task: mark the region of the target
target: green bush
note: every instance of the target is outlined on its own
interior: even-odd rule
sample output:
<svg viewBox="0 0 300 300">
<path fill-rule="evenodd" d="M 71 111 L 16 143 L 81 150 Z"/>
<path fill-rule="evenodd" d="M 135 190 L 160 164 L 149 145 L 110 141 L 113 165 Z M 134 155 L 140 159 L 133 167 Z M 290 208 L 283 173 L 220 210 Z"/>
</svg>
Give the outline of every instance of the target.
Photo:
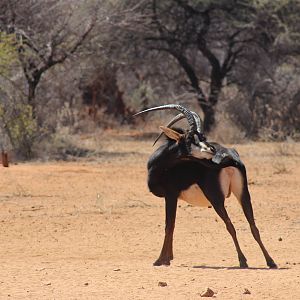
<svg viewBox="0 0 300 300">
<path fill-rule="evenodd" d="M 12 35 L 9 35 L 1 31 L 0 32 L 0 75 L 7 75 L 8 72 L 9 74 L 10 67 L 17 59 L 17 54 L 15 46 L 15 36 L 11 34 Z"/>
<path fill-rule="evenodd" d="M 14 105 L 11 109 L 7 109 L 8 107 L 0 103 L 0 118 L 2 122 L 5 132 L 8 136 L 10 140 L 12 146 L 17 155 L 23 158 L 28 159 L 32 158 L 32 150 L 33 144 L 37 136 L 37 125 L 36 121 L 33 117 L 32 108 L 30 105 L 22 104 Z"/>
</svg>

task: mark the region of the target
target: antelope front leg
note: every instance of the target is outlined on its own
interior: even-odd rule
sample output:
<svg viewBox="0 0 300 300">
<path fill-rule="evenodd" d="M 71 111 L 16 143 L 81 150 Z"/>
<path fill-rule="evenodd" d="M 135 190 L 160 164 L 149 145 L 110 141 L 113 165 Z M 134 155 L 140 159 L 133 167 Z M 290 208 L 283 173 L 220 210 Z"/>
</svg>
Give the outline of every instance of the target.
<svg viewBox="0 0 300 300">
<path fill-rule="evenodd" d="M 173 235 L 175 224 L 177 205 L 177 201 L 178 201 L 177 197 L 169 195 L 165 197 L 165 211 L 166 215 L 165 226 L 165 236 L 163 245 L 159 258 L 155 261 L 153 265 L 156 266 L 166 265 L 170 265 L 170 262 L 173 258 Z"/>
</svg>

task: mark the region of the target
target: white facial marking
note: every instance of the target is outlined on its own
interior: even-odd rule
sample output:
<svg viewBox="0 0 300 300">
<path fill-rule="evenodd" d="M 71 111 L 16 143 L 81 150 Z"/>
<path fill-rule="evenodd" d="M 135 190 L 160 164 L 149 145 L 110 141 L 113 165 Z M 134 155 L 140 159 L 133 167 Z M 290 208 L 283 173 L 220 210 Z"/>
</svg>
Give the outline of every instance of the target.
<svg viewBox="0 0 300 300">
<path fill-rule="evenodd" d="M 193 145 L 192 146 L 192 150 L 191 152 L 192 156 L 193 156 L 200 159 L 211 159 L 213 157 L 213 153 L 210 148 L 206 145 L 204 143 L 200 142 L 200 147 Z"/>
<path fill-rule="evenodd" d="M 205 144 L 206 143 L 201 142 L 199 143 L 200 145 L 201 151 L 205 151 L 211 153 L 213 153 L 210 147 Z"/>
</svg>

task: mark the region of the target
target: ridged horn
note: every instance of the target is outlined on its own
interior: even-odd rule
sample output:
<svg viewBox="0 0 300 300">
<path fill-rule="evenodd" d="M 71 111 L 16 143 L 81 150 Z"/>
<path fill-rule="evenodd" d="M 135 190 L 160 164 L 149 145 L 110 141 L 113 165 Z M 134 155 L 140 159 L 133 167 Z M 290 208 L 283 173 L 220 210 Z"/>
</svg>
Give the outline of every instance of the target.
<svg viewBox="0 0 300 300">
<path fill-rule="evenodd" d="M 195 119 L 192 113 L 181 105 L 173 104 L 166 104 L 168 105 L 164 105 L 151 108 L 144 110 L 135 114 L 134 116 L 136 116 L 147 112 L 159 110 L 163 110 L 174 109 L 181 112 L 186 118 L 190 127 L 190 131 L 192 132 L 196 132 L 197 130 L 197 124 Z"/>
<path fill-rule="evenodd" d="M 185 118 L 185 116 L 181 113 L 177 115 L 165 126 L 167 127 L 171 127 L 172 125 Z M 155 140 L 153 144 L 153 147 L 159 139 L 160 139 L 163 134 L 163 132 L 162 130 Z"/>
<path fill-rule="evenodd" d="M 202 121 L 199 115 L 196 113 L 192 111 L 189 111 L 192 113 L 196 123 L 197 128 L 197 132 L 201 134 L 202 134 Z M 166 125 L 166 127 L 170 127 L 176 123 L 186 117 L 181 113 L 177 115 Z M 153 144 L 153 147 L 159 139 L 160 139 L 163 134 L 163 132 L 161 132 L 156 139 Z"/>
<path fill-rule="evenodd" d="M 203 126 L 202 121 L 200 117 L 196 112 L 192 111 L 190 112 L 193 114 L 197 127 L 197 132 L 203 134 Z"/>
</svg>

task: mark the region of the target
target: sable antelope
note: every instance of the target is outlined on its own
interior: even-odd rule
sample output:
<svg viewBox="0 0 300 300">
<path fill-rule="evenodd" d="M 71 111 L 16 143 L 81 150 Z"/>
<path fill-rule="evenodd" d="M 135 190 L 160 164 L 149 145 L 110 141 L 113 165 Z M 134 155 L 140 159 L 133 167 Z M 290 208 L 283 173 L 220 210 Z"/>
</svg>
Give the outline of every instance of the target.
<svg viewBox="0 0 300 300">
<path fill-rule="evenodd" d="M 268 253 L 261 240 L 260 235 L 255 223 L 247 181 L 246 170 L 237 152 L 233 149 L 226 148 L 216 143 L 208 143 L 202 131 L 202 123 L 200 117 L 195 113 L 188 110 L 180 105 L 169 104 L 148 109 L 140 112 L 135 115 L 156 110 L 174 109 L 180 112 L 166 127 L 160 127 L 168 139 L 151 155 L 147 165 L 148 171 L 148 186 L 150 191 L 158 197 L 164 197 L 166 217 L 165 222 L 165 236 L 163 246 L 159 258 L 154 262 L 154 266 L 169 265 L 173 257 L 173 234 L 175 225 L 176 213 L 178 198 L 196 206 L 212 206 L 224 222 L 234 242 L 238 256 L 240 267 L 244 268 L 248 267 L 246 258 L 240 248 L 236 235 L 235 229 L 228 215 L 224 205 L 225 198 L 229 197 L 232 192 L 238 200 L 249 223 L 253 237 L 259 245 L 270 268 L 277 268 L 276 264 Z M 185 117 L 189 125 L 189 129 L 185 131 L 168 127 Z"/>
</svg>

